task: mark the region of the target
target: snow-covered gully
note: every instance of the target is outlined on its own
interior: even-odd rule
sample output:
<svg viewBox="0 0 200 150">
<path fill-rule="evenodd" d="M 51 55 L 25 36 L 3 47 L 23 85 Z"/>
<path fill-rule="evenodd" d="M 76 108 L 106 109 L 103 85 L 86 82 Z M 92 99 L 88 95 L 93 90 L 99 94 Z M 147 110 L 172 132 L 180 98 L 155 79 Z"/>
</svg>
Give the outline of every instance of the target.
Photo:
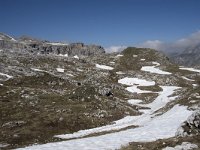
<svg viewBox="0 0 200 150">
<path fill-rule="evenodd" d="M 150 142 L 159 139 L 169 138 L 174 136 L 181 123 L 185 121 L 192 113 L 192 111 L 189 111 L 186 106 L 175 105 L 169 110 L 161 115 L 157 116 L 156 111 L 166 106 L 170 102 L 176 100 L 176 96 L 171 96 L 175 90 L 179 89 L 179 87 L 173 86 L 161 86 L 162 90 L 161 92 L 158 92 L 158 96 L 152 103 L 146 104 L 140 104 L 141 101 L 133 102 L 135 100 L 131 100 L 133 105 L 138 105 L 150 108 L 148 109 L 144 109 L 138 110 L 144 113 L 138 116 L 128 116 L 119 120 L 114 122 L 114 124 L 96 128 L 85 130 L 79 131 L 72 134 L 65 134 L 55 136 L 64 139 L 68 139 L 68 141 L 57 142 L 53 143 L 49 143 L 41 145 L 34 145 L 20 149 L 34 150 L 38 149 L 47 150 L 53 150 L 51 149 L 61 150 L 65 149 L 74 150 L 80 149 L 84 150 L 88 149 L 93 150 L 118 149 L 122 146 L 126 145 L 130 142 Z M 119 83 L 129 85 L 140 84 L 138 85 L 148 86 L 156 84 L 151 81 L 147 81 L 135 78 L 126 78 L 119 80 Z M 102 135 L 96 136 L 84 137 L 95 133 L 99 133 L 105 131 L 112 131 L 122 129 L 130 126 L 137 126 L 136 128 L 128 129 L 122 131 L 109 133 Z M 75 139 L 69 140 L 72 138 L 77 138 Z"/>
</svg>

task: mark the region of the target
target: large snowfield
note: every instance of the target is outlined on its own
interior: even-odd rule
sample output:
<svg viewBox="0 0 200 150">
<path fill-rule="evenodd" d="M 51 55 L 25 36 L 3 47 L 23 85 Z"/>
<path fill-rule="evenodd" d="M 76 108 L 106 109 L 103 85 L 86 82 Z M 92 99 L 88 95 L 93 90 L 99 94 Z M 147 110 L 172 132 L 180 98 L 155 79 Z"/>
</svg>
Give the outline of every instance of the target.
<svg viewBox="0 0 200 150">
<path fill-rule="evenodd" d="M 27 150 L 54 150 L 52 149 L 61 150 L 65 149 L 74 150 L 80 149 L 85 150 L 93 150 L 118 149 L 126 145 L 130 142 L 149 142 L 172 137 L 174 136 L 181 123 L 185 121 L 193 112 L 188 110 L 186 106 L 181 106 L 177 104 L 170 109 L 166 112 L 161 115 L 157 115 L 157 111 L 162 108 L 166 106 L 168 102 L 175 101 L 178 96 L 170 96 L 180 87 L 172 86 L 161 86 L 162 90 L 161 92 L 158 92 L 158 97 L 152 102 L 148 104 L 139 104 L 143 101 L 132 102 L 135 100 L 128 100 L 127 103 L 132 103 L 132 105 L 138 105 L 150 108 L 138 110 L 144 113 L 138 116 L 126 116 L 126 117 L 114 122 L 114 124 L 109 125 L 101 127 L 91 129 L 78 131 L 72 134 L 66 134 L 54 136 L 63 139 L 68 139 L 68 141 L 57 142 L 44 144 L 40 145 L 34 145 L 24 148 L 20 148 Z M 126 78 L 128 77 L 118 80 L 119 83 L 131 86 L 135 85 L 136 86 L 148 86 L 155 85 L 155 81 L 147 81 L 142 79 L 134 78 Z M 96 133 L 100 133 L 104 131 L 113 131 L 125 128 L 131 126 L 137 126 L 134 128 L 128 129 L 124 129 L 124 130 L 97 136 L 83 137 Z M 72 138 L 77 138 L 75 139 L 69 140 Z"/>
</svg>

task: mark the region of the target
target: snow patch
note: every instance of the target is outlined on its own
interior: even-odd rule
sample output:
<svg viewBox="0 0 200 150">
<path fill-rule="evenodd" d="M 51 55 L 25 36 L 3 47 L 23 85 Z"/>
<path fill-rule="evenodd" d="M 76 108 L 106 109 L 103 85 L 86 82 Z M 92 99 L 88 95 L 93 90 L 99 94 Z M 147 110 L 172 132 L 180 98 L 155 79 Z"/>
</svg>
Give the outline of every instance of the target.
<svg viewBox="0 0 200 150">
<path fill-rule="evenodd" d="M 182 78 L 188 81 L 195 81 L 195 80 L 187 78 L 188 77 L 182 76 L 181 75 Z"/>
<path fill-rule="evenodd" d="M 83 72 L 83 70 L 78 68 L 76 70 L 80 72 Z"/>
<path fill-rule="evenodd" d="M 68 57 L 68 54 L 64 54 L 63 56 L 63 54 L 59 54 L 59 56 L 66 57 Z"/>
<path fill-rule="evenodd" d="M 145 61 L 145 59 L 140 59 L 141 61 Z"/>
<path fill-rule="evenodd" d="M 96 64 L 96 67 L 101 69 L 108 70 L 113 70 L 114 68 L 109 66 Z"/>
<path fill-rule="evenodd" d="M 71 140 L 59 142 L 49 143 L 41 145 L 35 145 L 24 148 L 18 149 L 21 150 L 34 150 L 43 149 L 47 150 L 62 149 L 66 149 L 75 150 L 79 149 L 86 150 L 90 149 L 94 150 L 119 149 L 122 147 L 120 146 L 126 145 L 130 142 L 150 142 L 155 141 L 159 139 L 169 138 L 175 136 L 175 133 L 181 123 L 185 121 L 189 115 L 191 115 L 192 111 L 187 110 L 187 106 L 183 106 L 175 105 L 175 106 L 164 114 L 150 119 L 146 124 L 137 128 L 132 129 L 128 129 L 123 131 L 97 136 L 85 138 Z"/>
<path fill-rule="evenodd" d="M 138 57 L 138 55 L 133 55 L 134 58 Z"/>
<path fill-rule="evenodd" d="M 163 71 L 158 68 L 155 68 L 155 66 L 144 66 L 140 69 L 143 71 L 144 71 L 157 74 L 169 75 L 172 73 L 164 71 Z"/>
<path fill-rule="evenodd" d="M 72 57 L 76 58 L 74 59 L 78 59 L 80 58 L 76 55 Z"/>
<path fill-rule="evenodd" d="M 188 142 L 184 142 L 180 145 L 178 145 L 174 147 L 167 147 L 161 150 L 190 150 L 198 148 L 199 147 L 195 144 L 192 144 Z"/>
<path fill-rule="evenodd" d="M 119 72 L 116 72 L 116 74 L 121 75 L 125 74 L 125 73 L 121 71 L 117 71 Z"/>
<path fill-rule="evenodd" d="M 47 71 L 35 68 L 31 68 L 31 70 L 41 72 L 45 72 Z"/>
<path fill-rule="evenodd" d="M 131 99 L 127 101 L 129 102 L 128 103 L 132 105 L 134 105 L 138 104 L 142 102 L 142 100 L 138 99 Z"/>
<path fill-rule="evenodd" d="M 57 71 L 61 73 L 64 73 L 64 69 L 60 68 L 56 68 Z"/>
<path fill-rule="evenodd" d="M 193 87 L 198 87 L 198 84 L 193 84 L 192 83 Z"/>
<path fill-rule="evenodd" d="M 122 54 L 118 54 L 118 55 L 115 56 L 117 57 L 122 57 L 123 55 Z"/>
<path fill-rule="evenodd" d="M 196 72 L 200 73 L 200 70 L 198 69 L 192 68 L 180 67 L 179 68 L 179 69 L 184 70 L 193 71 L 191 72 Z"/>
<path fill-rule="evenodd" d="M 156 66 L 160 66 L 160 63 L 156 62 L 152 62 L 152 64 Z"/>
<path fill-rule="evenodd" d="M 166 106 L 166 104 L 170 102 L 175 100 L 177 97 L 178 96 L 169 97 L 169 95 L 173 94 L 175 90 L 181 89 L 179 88 L 181 87 L 171 86 L 162 86 L 160 87 L 164 90 L 160 92 L 159 91 L 159 95 L 152 103 L 146 104 L 140 104 L 140 106 L 147 107 L 151 108 L 150 109 L 150 111 L 154 112 Z"/>
<path fill-rule="evenodd" d="M 70 45 L 66 43 L 54 42 L 49 42 L 51 43 L 46 43 L 48 44 L 58 46 L 65 46 Z"/>
<path fill-rule="evenodd" d="M 147 93 L 154 93 L 152 91 L 142 90 L 140 89 L 136 86 L 130 86 L 132 87 L 127 87 L 126 90 L 132 93 L 138 93 L 136 94 Z"/>
<path fill-rule="evenodd" d="M 68 134 L 58 135 L 55 137 L 66 139 L 77 138 L 82 137 L 95 133 L 99 133 L 105 131 L 110 131 L 117 130 L 130 126 L 143 126 L 146 124 L 148 124 L 152 117 L 154 117 L 155 116 L 151 114 L 154 112 L 161 108 L 161 107 L 166 105 L 166 103 L 170 101 L 168 97 L 169 96 L 175 92 L 173 91 L 177 88 L 175 87 L 168 86 L 164 87 L 161 87 L 165 89 L 161 92 L 160 91 L 160 96 L 155 99 L 156 102 L 153 102 L 149 104 L 145 104 L 142 106 L 147 107 L 151 108 L 143 114 L 139 116 L 127 116 L 121 119 L 114 122 L 114 124 L 91 129 L 85 130 L 81 130 L 72 134 Z M 137 100 L 138 103 L 142 101 L 143 100 Z M 128 101 L 131 102 L 132 102 L 132 100 Z M 174 99 L 176 98 L 170 97 Z M 136 104 L 135 101 L 134 103 Z M 166 92 L 167 90 L 167 94 Z M 163 102 L 164 100 L 164 104 Z"/>
<path fill-rule="evenodd" d="M 6 76 L 7 78 L 7 80 L 13 78 L 13 76 L 3 73 L 0 73 L 0 76 Z"/>
<path fill-rule="evenodd" d="M 125 77 L 125 78 L 118 80 L 118 83 L 130 86 L 132 85 L 145 86 L 151 86 L 155 85 L 155 82 L 153 81 L 148 81 L 144 79 L 134 78 Z"/>
<path fill-rule="evenodd" d="M 68 76 L 74 77 L 74 75 L 69 73 L 66 73 L 67 77 Z"/>
<path fill-rule="evenodd" d="M 8 144 L 4 144 L 0 143 L 0 148 L 4 148 L 10 145 Z"/>
</svg>

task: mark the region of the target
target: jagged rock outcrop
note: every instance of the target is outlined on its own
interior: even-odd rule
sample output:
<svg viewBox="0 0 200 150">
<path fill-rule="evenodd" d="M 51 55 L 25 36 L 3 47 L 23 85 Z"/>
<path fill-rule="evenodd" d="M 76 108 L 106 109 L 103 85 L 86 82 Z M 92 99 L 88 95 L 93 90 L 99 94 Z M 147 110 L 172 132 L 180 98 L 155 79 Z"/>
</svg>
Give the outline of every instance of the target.
<svg viewBox="0 0 200 150">
<path fill-rule="evenodd" d="M 67 45 L 53 45 L 50 43 L 41 43 L 36 42 L 27 44 L 28 46 L 28 50 L 33 53 L 49 54 L 51 53 L 59 55 L 59 54 L 63 54 L 63 55 L 67 54 L 68 56 L 72 56 L 76 55 L 81 56 L 89 56 L 96 55 L 100 54 L 105 53 L 103 47 L 94 45 L 85 45 L 82 43 L 75 43 Z"/>
<path fill-rule="evenodd" d="M 31 53 L 36 54 L 54 54 L 58 55 L 61 54 L 71 56 L 77 55 L 80 56 L 92 56 L 100 54 L 105 53 L 105 51 L 103 47 L 95 45 L 85 45 L 82 43 L 74 43 L 70 44 L 60 43 L 52 43 L 47 41 L 43 41 L 35 39 L 28 37 L 24 37 L 24 36 L 18 40 L 16 40 L 13 38 L 4 34 L 0 34 L 0 49 L 4 49 L 21 50 L 25 50 Z"/>
</svg>

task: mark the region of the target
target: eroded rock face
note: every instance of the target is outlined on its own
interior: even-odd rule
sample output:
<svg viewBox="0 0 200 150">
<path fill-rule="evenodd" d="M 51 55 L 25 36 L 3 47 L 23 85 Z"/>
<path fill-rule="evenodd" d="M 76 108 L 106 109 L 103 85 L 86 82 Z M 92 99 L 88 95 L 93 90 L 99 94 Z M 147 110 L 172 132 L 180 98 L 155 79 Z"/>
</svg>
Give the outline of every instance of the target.
<svg viewBox="0 0 200 150">
<path fill-rule="evenodd" d="M 42 41 L 29 38 L 21 38 L 18 40 L 16 40 L 13 38 L 3 34 L 0 34 L 0 49 L 4 49 L 21 50 L 25 50 L 31 53 L 40 54 L 54 54 L 58 55 L 61 54 L 71 56 L 77 55 L 80 56 L 92 56 L 105 53 L 105 51 L 103 47 L 95 45 L 85 45 L 82 43 L 74 43 L 70 44 L 58 43 L 53 43 L 46 41 Z"/>
<path fill-rule="evenodd" d="M 0 40 L 0 49 L 14 49 L 12 50 L 17 49 L 25 49 L 27 46 L 25 44 L 16 42 L 15 41 L 5 40 Z"/>
</svg>

